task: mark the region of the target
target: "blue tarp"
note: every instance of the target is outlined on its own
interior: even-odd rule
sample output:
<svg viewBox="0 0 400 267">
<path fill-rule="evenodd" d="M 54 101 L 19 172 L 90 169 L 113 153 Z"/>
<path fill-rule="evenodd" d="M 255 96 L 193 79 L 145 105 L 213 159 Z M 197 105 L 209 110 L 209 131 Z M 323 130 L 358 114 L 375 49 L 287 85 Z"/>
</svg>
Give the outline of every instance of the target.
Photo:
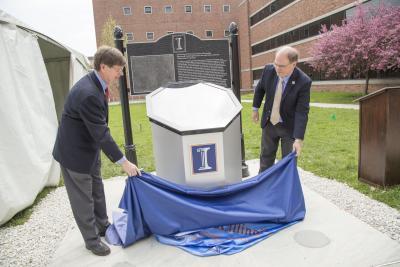
<svg viewBox="0 0 400 267">
<path fill-rule="evenodd" d="M 155 233 L 158 240 L 163 243 L 178 246 L 195 255 L 206 256 L 221 254 L 232 254 L 240 251 L 258 242 L 279 230 L 303 219 L 305 215 L 305 204 L 296 164 L 296 154 L 292 153 L 262 173 L 239 183 L 210 189 L 202 189 L 176 184 L 145 172 L 140 176 L 128 178 L 124 192 L 119 207 L 125 211 L 121 213 L 113 213 L 114 223 L 107 230 L 106 239 L 110 244 L 128 246 L 141 239 Z"/>
</svg>

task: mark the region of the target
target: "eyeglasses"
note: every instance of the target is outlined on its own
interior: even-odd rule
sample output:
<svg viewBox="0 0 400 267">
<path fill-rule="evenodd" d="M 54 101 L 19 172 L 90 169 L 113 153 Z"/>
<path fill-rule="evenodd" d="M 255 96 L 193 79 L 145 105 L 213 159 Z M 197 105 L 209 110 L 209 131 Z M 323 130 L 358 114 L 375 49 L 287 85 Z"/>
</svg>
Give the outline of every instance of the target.
<svg viewBox="0 0 400 267">
<path fill-rule="evenodd" d="M 289 63 L 285 65 L 276 64 L 275 62 L 273 63 L 274 67 L 279 68 L 284 68 L 290 65 L 291 64 L 293 63 Z"/>
<path fill-rule="evenodd" d="M 119 74 L 123 75 L 123 68 L 125 67 L 121 66 L 114 66 L 112 67 L 108 67 L 113 70 L 114 70 L 114 71 L 119 73 Z"/>
</svg>

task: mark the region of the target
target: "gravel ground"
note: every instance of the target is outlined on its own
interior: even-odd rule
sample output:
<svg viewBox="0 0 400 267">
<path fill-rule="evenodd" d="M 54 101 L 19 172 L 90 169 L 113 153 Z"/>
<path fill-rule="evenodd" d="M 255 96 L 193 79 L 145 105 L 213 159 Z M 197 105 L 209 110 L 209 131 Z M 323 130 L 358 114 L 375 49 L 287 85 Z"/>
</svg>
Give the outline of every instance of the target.
<svg viewBox="0 0 400 267">
<path fill-rule="evenodd" d="M 59 243 L 73 224 L 73 218 L 65 188 L 66 187 L 60 187 L 50 193 L 34 207 L 34 210 L 29 220 L 24 224 L 19 226 L 4 228 L 0 228 L 0 266 L 46 266 L 50 261 Z"/>
<path fill-rule="evenodd" d="M 29 221 L 23 225 L 9 228 L 0 228 L 0 266 L 46 266 L 51 260 L 59 244 L 69 229 L 74 225 L 73 218 L 70 208 L 65 189 L 63 186 L 53 191 L 34 208 L 34 211 Z M 304 171 L 300 169 L 299 171 L 301 178 L 302 184 L 313 190 L 329 200 L 340 208 L 348 212 L 391 238 L 400 242 L 400 212 L 384 204 L 371 199 L 344 184 L 329 179 L 318 177 L 309 172 Z"/>
</svg>

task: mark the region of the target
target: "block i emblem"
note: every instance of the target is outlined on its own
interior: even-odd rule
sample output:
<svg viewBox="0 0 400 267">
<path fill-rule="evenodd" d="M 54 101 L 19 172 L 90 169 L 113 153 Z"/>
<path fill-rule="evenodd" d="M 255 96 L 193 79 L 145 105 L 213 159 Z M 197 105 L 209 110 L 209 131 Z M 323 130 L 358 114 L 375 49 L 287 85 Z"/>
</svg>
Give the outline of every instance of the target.
<svg viewBox="0 0 400 267">
<path fill-rule="evenodd" d="M 213 172 L 217 171 L 216 156 L 216 144 L 206 144 L 202 145 L 191 146 L 193 173 L 195 174 Z"/>
<path fill-rule="evenodd" d="M 173 52 L 176 53 L 182 52 L 186 52 L 186 38 L 185 34 L 173 34 L 172 37 L 172 42 Z"/>
</svg>

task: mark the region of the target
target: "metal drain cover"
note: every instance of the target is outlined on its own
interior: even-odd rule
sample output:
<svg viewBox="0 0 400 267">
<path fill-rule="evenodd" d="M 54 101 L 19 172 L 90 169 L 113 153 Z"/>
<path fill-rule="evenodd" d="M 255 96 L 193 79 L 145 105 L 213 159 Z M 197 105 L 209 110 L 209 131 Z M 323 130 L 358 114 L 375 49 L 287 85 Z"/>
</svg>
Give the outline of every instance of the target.
<svg viewBox="0 0 400 267">
<path fill-rule="evenodd" d="M 294 236 L 294 240 L 299 244 L 305 247 L 314 248 L 320 248 L 325 246 L 329 244 L 330 240 L 326 235 L 321 232 L 312 230 L 304 230 L 297 232 Z"/>
</svg>

